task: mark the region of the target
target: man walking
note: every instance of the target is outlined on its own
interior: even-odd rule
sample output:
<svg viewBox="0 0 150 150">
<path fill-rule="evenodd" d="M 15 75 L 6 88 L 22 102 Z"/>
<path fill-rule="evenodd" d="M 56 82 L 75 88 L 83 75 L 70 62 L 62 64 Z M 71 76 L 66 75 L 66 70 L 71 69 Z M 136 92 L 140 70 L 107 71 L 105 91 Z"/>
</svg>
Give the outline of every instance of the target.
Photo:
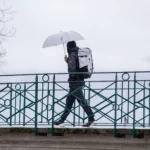
<svg viewBox="0 0 150 150">
<path fill-rule="evenodd" d="M 80 104 L 87 115 L 88 117 L 88 122 L 82 126 L 87 127 L 89 126 L 95 121 L 92 109 L 91 108 L 87 103 L 85 99 L 83 94 L 82 89 L 83 88 L 85 83 L 84 84 L 84 79 L 78 74 L 71 74 L 71 73 L 76 72 L 78 72 L 78 52 L 79 48 L 76 45 L 75 41 L 72 41 L 67 43 L 67 50 L 69 57 L 65 56 L 64 60 L 68 63 L 68 67 L 69 79 L 68 78 L 69 84 L 70 92 L 76 91 L 73 94 L 68 96 L 66 100 L 66 104 L 65 109 L 62 115 L 61 116 L 60 120 L 54 122 L 55 125 L 58 125 L 63 124 L 70 112 L 74 102 L 76 98 L 79 104 Z"/>
</svg>

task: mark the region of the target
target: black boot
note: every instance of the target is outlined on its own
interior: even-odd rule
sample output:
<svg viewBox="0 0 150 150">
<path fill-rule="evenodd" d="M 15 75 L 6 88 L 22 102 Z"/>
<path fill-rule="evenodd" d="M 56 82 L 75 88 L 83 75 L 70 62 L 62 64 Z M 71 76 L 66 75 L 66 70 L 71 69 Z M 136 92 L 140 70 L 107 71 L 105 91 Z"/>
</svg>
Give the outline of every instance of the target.
<svg viewBox="0 0 150 150">
<path fill-rule="evenodd" d="M 93 119 L 89 119 L 89 121 L 85 124 L 81 127 L 88 127 L 95 121 L 94 117 Z"/>
<path fill-rule="evenodd" d="M 55 125 L 59 125 L 65 122 L 63 121 L 65 120 L 60 119 L 60 120 L 54 122 Z"/>
</svg>

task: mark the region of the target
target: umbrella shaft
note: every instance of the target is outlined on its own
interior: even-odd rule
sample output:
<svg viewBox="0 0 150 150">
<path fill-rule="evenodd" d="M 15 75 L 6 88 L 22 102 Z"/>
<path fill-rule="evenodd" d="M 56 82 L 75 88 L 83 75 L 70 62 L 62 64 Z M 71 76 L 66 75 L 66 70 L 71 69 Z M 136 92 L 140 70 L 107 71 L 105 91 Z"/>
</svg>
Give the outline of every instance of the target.
<svg viewBox="0 0 150 150">
<path fill-rule="evenodd" d="M 64 53 L 66 56 L 66 53 L 64 44 L 63 42 Z"/>
</svg>

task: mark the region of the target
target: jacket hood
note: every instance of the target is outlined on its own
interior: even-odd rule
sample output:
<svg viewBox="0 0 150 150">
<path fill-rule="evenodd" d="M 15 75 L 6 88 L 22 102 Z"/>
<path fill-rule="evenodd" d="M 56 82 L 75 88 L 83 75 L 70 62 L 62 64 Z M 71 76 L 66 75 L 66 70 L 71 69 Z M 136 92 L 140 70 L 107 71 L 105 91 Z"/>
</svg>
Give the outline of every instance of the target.
<svg viewBox="0 0 150 150">
<path fill-rule="evenodd" d="M 77 55 L 79 48 L 77 47 L 73 47 L 75 48 L 71 48 L 67 49 L 68 54 L 72 53 L 76 53 Z"/>
</svg>

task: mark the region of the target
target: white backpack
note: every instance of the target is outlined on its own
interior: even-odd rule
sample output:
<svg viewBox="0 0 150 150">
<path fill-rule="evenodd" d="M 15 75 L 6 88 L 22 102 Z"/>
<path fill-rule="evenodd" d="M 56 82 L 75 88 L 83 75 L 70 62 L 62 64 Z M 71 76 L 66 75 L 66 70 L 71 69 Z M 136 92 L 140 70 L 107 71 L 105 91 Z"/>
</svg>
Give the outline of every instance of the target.
<svg viewBox="0 0 150 150">
<path fill-rule="evenodd" d="M 93 68 L 93 64 L 92 51 L 88 48 L 79 48 L 78 53 L 79 68 L 79 72 L 85 72 L 85 74 L 81 74 L 81 75 L 84 79 L 89 78 L 90 78 L 93 72 L 94 66 Z"/>
</svg>

